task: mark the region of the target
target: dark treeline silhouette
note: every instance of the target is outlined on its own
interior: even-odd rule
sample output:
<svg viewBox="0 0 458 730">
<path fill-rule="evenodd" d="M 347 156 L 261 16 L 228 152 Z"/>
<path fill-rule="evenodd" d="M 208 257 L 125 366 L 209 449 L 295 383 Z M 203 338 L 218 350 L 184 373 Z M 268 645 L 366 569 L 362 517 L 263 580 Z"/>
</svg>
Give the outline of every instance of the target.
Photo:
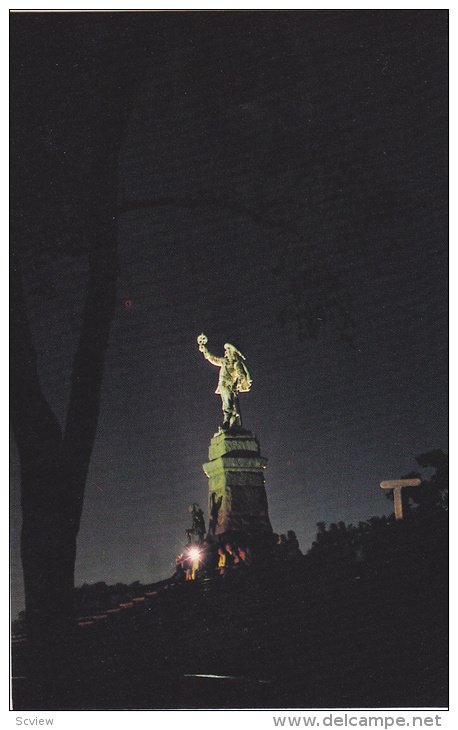
<svg viewBox="0 0 458 730">
<path fill-rule="evenodd" d="M 332 523 L 328 526 L 323 522 L 317 523 L 318 532 L 307 557 L 310 561 L 325 561 L 332 565 L 351 565 L 367 563 L 377 564 L 386 560 L 385 556 L 404 551 L 404 538 L 407 532 L 410 539 L 416 538 L 419 542 L 416 546 L 418 559 L 428 549 L 431 541 L 435 544 L 440 541 L 445 552 L 447 550 L 448 530 L 448 490 L 449 486 L 448 465 L 448 456 L 440 449 L 416 457 L 417 462 L 424 468 L 434 468 L 434 473 L 428 478 L 424 478 L 420 472 L 411 472 L 403 478 L 420 477 L 422 481 L 420 487 L 404 488 L 402 492 L 404 519 L 398 522 L 393 515 L 387 516 L 374 516 L 355 525 L 342 522 Z M 385 495 L 392 500 L 392 491 Z"/>
</svg>

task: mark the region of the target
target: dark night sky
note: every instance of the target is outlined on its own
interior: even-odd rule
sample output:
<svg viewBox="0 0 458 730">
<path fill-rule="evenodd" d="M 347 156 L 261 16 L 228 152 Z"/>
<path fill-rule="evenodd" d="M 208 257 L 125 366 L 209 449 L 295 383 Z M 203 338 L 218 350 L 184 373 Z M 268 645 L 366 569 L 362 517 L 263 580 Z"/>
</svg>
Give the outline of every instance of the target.
<svg viewBox="0 0 458 730">
<path fill-rule="evenodd" d="M 188 505 L 195 500 L 205 507 L 207 486 L 202 469 L 210 439 L 220 422 L 220 398 L 214 394 L 218 373 L 199 354 L 195 338 L 202 330 L 209 336 L 209 348 L 221 355 L 223 342 L 234 342 L 244 353 L 253 376 L 253 390 L 242 398 L 244 425 L 256 434 L 269 461 L 266 476 L 271 521 L 276 532 L 294 529 L 304 550 L 310 546 L 319 520 L 356 522 L 391 510 L 377 483 L 415 469 L 415 455 L 447 444 L 447 17 L 446 11 L 295 12 L 141 14 L 65 14 L 12 14 L 13 184 L 21 191 L 12 221 L 21 247 L 30 318 L 44 391 L 59 418 L 63 420 L 86 283 L 83 195 L 87 192 L 92 125 L 110 125 L 110 112 L 103 107 L 103 83 L 138 65 L 139 87 L 119 163 L 119 224 L 120 258 L 118 302 L 107 358 L 98 431 L 88 481 L 77 559 L 76 582 L 149 582 L 169 575 L 189 524 Z M 11 462 L 12 492 L 13 606 L 21 609 L 19 470 L 14 442 Z"/>
</svg>

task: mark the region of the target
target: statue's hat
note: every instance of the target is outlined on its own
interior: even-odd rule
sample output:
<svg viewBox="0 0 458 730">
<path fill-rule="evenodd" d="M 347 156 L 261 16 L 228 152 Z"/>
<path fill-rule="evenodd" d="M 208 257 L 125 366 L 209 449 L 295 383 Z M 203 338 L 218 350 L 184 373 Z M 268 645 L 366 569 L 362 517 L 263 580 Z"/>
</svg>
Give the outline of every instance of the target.
<svg viewBox="0 0 458 730">
<path fill-rule="evenodd" d="M 244 360 L 246 359 L 242 353 L 233 345 L 229 343 L 225 343 L 224 346 L 224 348 L 230 349 L 230 350 L 238 355 Z"/>
</svg>

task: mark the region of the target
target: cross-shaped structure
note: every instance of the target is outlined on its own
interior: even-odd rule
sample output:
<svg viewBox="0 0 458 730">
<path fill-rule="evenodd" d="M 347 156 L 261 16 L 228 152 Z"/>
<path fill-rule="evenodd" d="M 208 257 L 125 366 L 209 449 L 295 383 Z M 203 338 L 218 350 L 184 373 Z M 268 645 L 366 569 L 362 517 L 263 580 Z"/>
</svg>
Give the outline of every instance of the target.
<svg viewBox="0 0 458 730">
<path fill-rule="evenodd" d="M 394 510 L 396 519 L 403 519 L 403 515 L 401 491 L 404 487 L 416 487 L 421 484 L 421 480 L 417 478 L 412 479 L 408 479 L 390 480 L 381 482 L 379 486 L 383 489 L 389 489 L 393 490 L 394 498 Z"/>
</svg>

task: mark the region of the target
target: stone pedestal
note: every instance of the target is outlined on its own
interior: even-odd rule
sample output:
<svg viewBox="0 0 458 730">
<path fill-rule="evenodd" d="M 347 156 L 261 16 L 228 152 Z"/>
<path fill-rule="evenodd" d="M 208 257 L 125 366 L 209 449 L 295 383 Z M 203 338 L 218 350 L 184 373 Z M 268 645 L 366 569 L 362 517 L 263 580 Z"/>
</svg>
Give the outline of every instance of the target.
<svg viewBox="0 0 458 730">
<path fill-rule="evenodd" d="M 211 440 L 209 450 L 209 461 L 202 466 L 209 480 L 209 539 L 219 542 L 231 539 L 250 542 L 269 541 L 272 537 L 272 529 L 269 518 L 264 476 L 267 459 L 260 454 L 260 446 L 254 435 L 247 431 L 233 432 L 223 432 L 216 434 Z"/>
</svg>

